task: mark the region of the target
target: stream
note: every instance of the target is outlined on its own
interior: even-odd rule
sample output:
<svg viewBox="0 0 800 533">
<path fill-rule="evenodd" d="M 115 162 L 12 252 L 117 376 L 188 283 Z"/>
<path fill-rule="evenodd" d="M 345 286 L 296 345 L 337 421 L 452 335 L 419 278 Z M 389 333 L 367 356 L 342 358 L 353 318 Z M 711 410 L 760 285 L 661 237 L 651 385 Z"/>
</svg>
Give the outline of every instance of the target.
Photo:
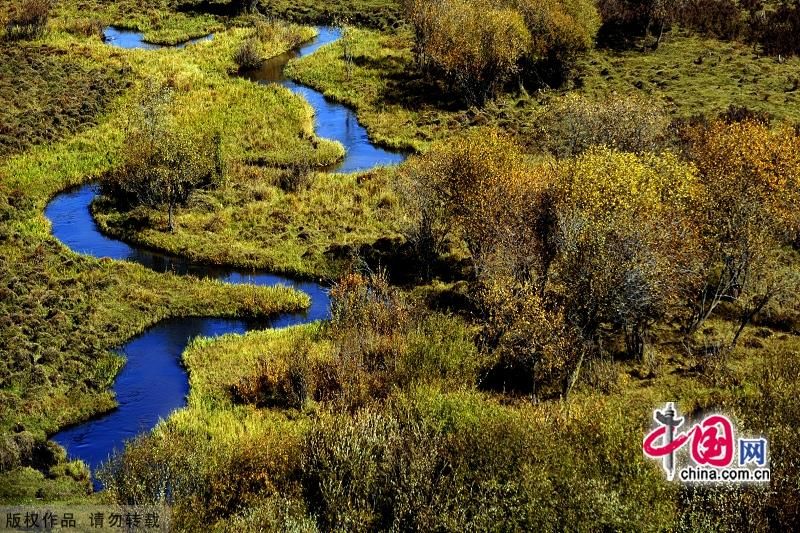
<svg viewBox="0 0 800 533">
<path fill-rule="evenodd" d="M 326 289 L 317 283 L 298 280 L 265 272 L 197 264 L 180 257 L 151 251 L 104 235 L 98 228 L 88 208 L 98 192 L 97 184 L 87 184 L 56 195 L 45 208 L 45 216 L 50 220 L 53 235 L 74 252 L 100 258 L 108 258 L 138 263 L 156 271 L 218 279 L 231 284 L 248 283 L 263 286 L 283 284 L 308 293 L 312 302 L 310 308 L 302 313 L 280 315 L 269 320 L 254 320 L 191 317 L 164 319 L 117 349 L 126 357 L 126 364 L 116 379 L 113 388 L 119 406 L 115 410 L 57 432 L 50 438 L 65 448 L 70 458 L 83 460 L 94 472 L 115 451 L 122 450 L 126 441 L 150 430 L 173 411 L 184 406 L 188 392 L 188 376 L 181 362 L 181 355 L 190 341 L 197 336 L 213 337 L 230 333 L 243 333 L 249 330 L 289 326 L 328 318 L 329 300 Z M 375 166 L 398 164 L 405 155 L 377 147 L 369 141 L 366 130 L 359 124 L 353 111 L 324 97 L 320 92 L 286 79 L 282 71 L 289 60 L 309 54 L 340 37 L 339 30 L 320 26 L 317 38 L 267 61 L 258 69 L 242 75 L 257 83 L 279 83 L 305 98 L 315 110 L 315 132 L 320 136 L 340 141 L 346 150 L 346 156 L 333 170 L 339 172 L 365 170 Z M 141 33 L 106 27 L 106 42 L 116 47 L 153 49 L 162 47 L 143 42 Z M 209 36 L 176 45 L 178 47 L 213 37 Z M 102 486 L 95 480 L 95 489 Z"/>
</svg>

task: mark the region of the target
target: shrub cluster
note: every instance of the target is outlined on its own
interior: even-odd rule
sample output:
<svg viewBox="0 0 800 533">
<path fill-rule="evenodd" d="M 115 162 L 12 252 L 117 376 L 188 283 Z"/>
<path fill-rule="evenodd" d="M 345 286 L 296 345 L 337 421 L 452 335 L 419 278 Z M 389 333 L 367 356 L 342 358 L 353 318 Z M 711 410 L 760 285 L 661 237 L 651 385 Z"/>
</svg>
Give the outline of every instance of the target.
<svg viewBox="0 0 800 533">
<path fill-rule="evenodd" d="M 655 38 L 653 46 L 657 47 L 664 32 L 675 24 L 711 37 L 726 39 L 742 39 L 761 45 L 766 53 L 774 55 L 794 55 L 800 52 L 800 6 L 797 2 L 784 0 L 772 3 L 766 3 L 759 0 L 738 1 L 734 0 L 599 0 L 598 6 L 603 22 L 600 32 L 600 43 L 608 45 L 629 45 L 642 38 Z"/>
<path fill-rule="evenodd" d="M 411 233 L 418 236 L 441 227 L 463 240 L 477 275 L 472 294 L 476 307 L 483 312 L 484 339 L 498 363 L 487 376 L 486 385 L 530 391 L 535 384 L 559 384 L 561 394 L 569 390 L 586 357 L 602 353 L 610 338 L 621 337 L 629 356 L 642 357 L 653 325 L 669 316 L 680 320 L 688 331 L 694 331 L 723 301 L 733 304 L 740 327 L 730 342 L 735 346 L 742 329 L 769 305 L 794 290 L 795 282 L 779 264 L 778 246 L 796 240 L 798 222 L 796 207 L 799 193 L 798 135 L 789 129 L 773 131 L 763 124 L 749 121 L 740 123 L 716 122 L 688 133 L 691 164 L 670 153 L 634 155 L 605 148 L 589 148 L 576 158 L 544 163 L 528 158 L 516 144 L 495 131 L 480 131 L 440 145 L 412 163 L 407 173 L 416 195 L 435 197 L 437 209 L 417 215 Z M 429 235 L 427 242 L 443 241 L 442 235 Z M 444 217 L 443 223 L 430 224 L 430 217 Z"/>
<path fill-rule="evenodd" d="M 601 102 L 574 94 L 554 100 L 535 121 L 535 131 L 525 139 L 526 143 L 537 149 L 561 158 L 577 156 L 594 146 L 602 146 L 619 151 L 641 154 L 648 152 L 659 153 L 669 146 L 671 139 L 671 119 L 661 107 L 647 98 L 636 95 L 612 95 Z"/>
<path fill-rule="evenodd" d="M 458 93 L 469 103 L 479 104 L 492 97 L 514 80 L 533 80 L 539 83 L 559 83 L 571 66 L 576 54 L 591 46 L 597 26 L 596 11 L 591 2 L 580 0 L 565 3 L 546 0 L 516 0 L 499 4 L 481 0 L 449 0 L 442 2 L 426 0 L 406 0 L 405 10 L 415 32 L 415 53 L 419 67 L 431 77 L 440 79 L 449 89 Z"/>
<path fill-rule="evenodd" d="M 50 15 L 52 0 L 22 0 L 16 4 L 11 15 L 5 24 L 5 38 L 9 40 L 24 39 L 32 39 L 41 35 L 45 31 Z"/>
</svg>

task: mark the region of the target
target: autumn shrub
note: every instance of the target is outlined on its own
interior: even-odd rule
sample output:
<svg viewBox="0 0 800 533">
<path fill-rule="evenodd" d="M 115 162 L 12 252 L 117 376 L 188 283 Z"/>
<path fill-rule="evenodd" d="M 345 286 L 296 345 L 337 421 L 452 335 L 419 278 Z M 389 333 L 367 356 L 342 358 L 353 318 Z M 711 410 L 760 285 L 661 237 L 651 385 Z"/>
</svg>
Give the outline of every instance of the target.
<svg viewBox="0 0 800 533">
<path fill-rule="evenodd" d="M 789 127 L 771 128 L 763 123 L 752 121 L 730 123 L 720 122 L 691 129 L 686 134 L 690 143 L 689 154 L 698 167 L 706 193 L 698 224 L 704 230 L 706 263 L 704 268 L 706 279 L 702 291 L 692 300 L 694 315 L 691 330 L 695 329 L 723 302 L 737 303 L 742 324 L 746 324 L 772 300 L 791 289 L 787 283 L 792 279 L 780 273 L 777 245 L 794 242 L 800 229 L 800 217 L 796 208 L 800 199 L 800 150 L 800 136 Z"/>
<path fill-rule="evenodd" d="M 538 278 L 547 267 L 547 259 L 538 236 L 550 222 L 547 191 L 553 176 L 547 166 L 536 166 L 537 173 L 532 172 L 530 162 L 519 146 L 497 130 L 488 129 L 457 137 L 450 141 L 439 144 L 425 156 L 412 161 L 409 168 L 418 181 L 426 181 L 427 192 L 442 209 L 433 210 L 430 216 L 443 217 L 444 221 L 436 225 L 456 225 L 457 236 L 463 239 L 470 253 L 478 278 L 493 264 L 504 267 L 511 275 L 520 279 Z M 514 254 L 504 254 L 505 248 L 523 250 Z M 534 227 L 527 227 L 523 221 L 529 221 Z"/>
<path fill-rule="evenodd" d="M 694 168 L 668 153 L 661 156 L 617 152 L 606 148 L 592 148 L 578 158 L 554 162 L 529 159 L 510 139 L 490 130 L 477 132 L 437 145 L 426 155 L 409 163 L 414 173 L 427 178 L 429 190 L 442 205 L 441 215 L 455 228 L 453 234 L 463 240 L 476 274 L 470 297 L 483 322 L 482 343 L 493 355 L 494 363 L 484 375 L 484 386 L 530 393 L 543 386 L 558 394 L 568 394 L 586 358 L 603 352 L 603 338 L 610 333 L 623 337 L 628 355 L 642 357 L 653 324 L 683 307 L 684 299 L 698 289 L 702 274 L 700 236 L 691 214 L 701 200 L 702 190 Z"/>
<path fill-rule="evenodd" d="M 607 44 L 622 44 L 631 38 L 643 37 L 652 35 L 656 37 L 656 46 L 660 41 L 663 33 L 675 19 L 678 13 L 678 3 L 674 0 L 598 0 L 598 8 L 603 22 L 603 26 L 600 31 L 601 41 Z"/>
<path fill-rule="evenodd" d="M 345 406 L 356 407 L 376 398 L 384 397 L 392 383 L 392 373 L 405 345 L 405 334 L 410 323 L 409 306 L 397 289 L 391 286 L 384 272 L 365 275 L 353 272 L 340 279 L 331 291 L 331 318 L 327 333 L 337 347 L 335 370 L 339 389 L 338 398 Z"/>
<path fill-rule="evenodd" d="M 579 155 L 594 146 L 601 146 L 619 151 L 641 154 L 648 152 L 658 153 L 666 149 L 670 141 L 670 119 L 661 106 L 649 99 L 633 95 L 612 95 L 603 100 L 596 100 L 574 95 L 569 95 L 552 102 L 536 122 L 536 131 L 528 142 L 539 149 L 559 157 L 571 157 Z"/>
<path fill-rule="evenodd" d="M 310 187 L 313 181 L 313 174 L 310 163 L 307 159 L 303 158 L 291 164 L 278 175 L 278 185 L 283 191 L 292 193 L 297 192 Z"/>
<path fill-rule="evenodd" d="M 85 18 L 79 18 L 70 21 L 67 26 L 67 31 L 76 35 L 79 35 L 87 37 L 98 37 L 103 40 L 104 32 L 104 25 L 101 19 Z"/>
<path fill-rule="evenodd" d="M 475 293 L 474 297 L 483 313 L 484 326 L 481 341 L 490 350 L 491 355 L 481 377 L 481 389 L 501 390 L 507 393 L 525 393 L 537 397 L 554 397 L 568 394 L 579 369 L 579 362 L 587 354 L 577 330 L 572 328 L 561 311 L 553 308 L 537 288 L 530 284 L 497 275 L 486 279 Z"/>
<path fill-rule="evenodd" d="M 419 37 L 417 44 L 418 61 L 425 70 L 444 81 L 447 86 L 459 94 L 469 103 L 480 104 L 500 91 L 518 71 L 518 63 L 530 45 L 530 35 L 520 14 L 512 9 L 496 6 L 484 0 L 449 0 L 440 3 L 423 0 L 409 1 L 409 15 Z"/>
<path fill-rule="evenodd" d="M 481 0 L 449 0 L 445 2 L 435 2 L 428 0 L 406 0 L 405 5 L 406 13 L 415 31 L 416 42 L 415 49 L 418 65 L 432 77 L 441 77 L 469 103 L 480 103 L 500 92 L 512 79 L 529 80 L 539 86 L 543 84 L 560 84 L 571 67 L 577 54 L 591 47 L 598 24 L 596 11 L 592 3 L 584 0 L 574 0 L 566 3 L 547 0 L 516 0 L 495 4 Z"/>
<path fill-rule="evenodd" d="M 649 328 L 671 309 L 678 307 L 700 282 L 700 237 L 691 216 L 703 194 L 693 167 L 682 163 L 673 155 L 636 157 L 632 154 L 615 153 L 604 149 L 594 149 L 574 162 L 565 162 L 558 187 L 560 203 L 557 241 L 559 251 L 553 267 L 552 283 L 555 290 L 560 287 L 581 296 L 574 298 L 561 296 L 568 321 L 581 331 L 586 340 L 596 345 L 600 324 L 610 324 L 625 336 L 627 352 L 641 357 Z"/>
<path fill-rule="evenodd" d="M 138 103 L 131 111 L 131 119 L 127 129 L 121 167 L 107 175 L 102 183 L 103 193 L 125 208 L 140 205 L 151 207 L 163 207 L 167 209 L 169 230 L 174 231 L 174 211 L 176 207 L 185 203 L 194 190 L 213 185 L 218 178 L 216 171 L 219 167 L 215 159 L 218 150 L 215 144 L 220 142 L 220 136 L 196 136 L 174 124 L 171 119 L 172 89 L 167 85 L 154 82 L 146 86 Z"/>
<path fill-rule="evenodd" d="M 277 408 L 302 408 L 306 401 L 317 392 L 318 385 L 315 381 L 319 363 L 311 354 L 312 350 L 309 342 L 304 339 L 292 345 L 292 354 L 288 356 L 284 354 L 271 354 L 259 360 L 254 371 L 243 375 L 231 388 L 231 394 L 234 402 L 251 404 L 258 407 Z"/>
<path fill-rule="evenodd" d="M 323 337 L 329 340 L 333 348 L 330 360 L 313 370 L 314 397 L 331 405 L 351 410 L 385 399 L 392 390 L 434 383 L 446 390 L 475 386 L 482 361 L 473 341 L 474 333 L 469 330 L 462 319 L 428 311 L 389 284 L 384 272 L 364 274 L 353 272 L 340 279 L 331 290 L 331 319 L 324 329 Z"/>
<path fill-rule="evenodd" d="M 745 434 L 763 436 L 769 443 L 770 484 L 766 485 L 752 484 L 730 485 L 719 487 L 684 487 L 678 492 L 679 531 L 716 531 L 720 530 L 781 531 L 793 528 L 800 518 L 800 489 L 796 483 L 800 470 L 799 437 L 794 429 L 800 421 L 793 400 L 800 391 L 796 377 L 800 371 L 800 352 L 796 342 L 779 348 L 767 347 L 760 352 L 758 368 L 741 377 L 748 392 L 737 397 L 734 408 L 741 422 L 740 429 Z"/>
<path fill-rule="evenodd" d="M 22 0 L 16 4 L 15 8 L 5 26 L 5 38 L 10 40 L 19 39 L 30 39 L 38 37 L 44 32 L 49 18 L 52 5 L 51 0 Z"/>
<path fill-rule="evenodd" d="M 641 454 L 640 429 L 636 423 L 620 423 L 607 406 L 589 402 L 572 405 L 568 412 L 552 406 L 540 410 L 504 407 L 473 393 L 443 394 L 431 389 L 421 389 L 397 397 L 383 410 L 368 409 L 353 417 L 328 415 L 318 418 L 304 440 L 302 468 L 303 498 L 321 530 L 411 530 L 482 531 L 495 529 L 561 531 L 578 522 L 588 530 L 639 530 L 650 527 L 669 529 L 673 522 L 672 493 L 656 468 L 651 468 Z"/>
<path fill-rule="evenodd" d="M 276 486 L 289 491 L 299 465 L 299 442 L 295 435 L 285 431 L 279 436 L 278 428 L 265 434 L 224 436 L 186 428 L 170 422 L 149 435 L 140 436 L 127 444 L 124 451 L 113 456 L 103 467 L 99 475 L 109 496 L 115 502 L 126 505 L 169 505 L 174 526 L 180 530 L 195 530 L 236 514 L 243 509 L 257 505 L 264 498 L 276 494 Z"/>
<path fill-rule="evenodd" d="M 560 86 L 571 77 L 579 54 L 593 47 L 600 20 L 594 2 L 590 0 L 570 0 L 565 2 L 552 0 L 512 0 L 508 3 L 521 14 L 531 35 L 531 45 L 523 60 L 523 75 L 534 86 L 548 85 L 553 86 Z"/>
</svg>

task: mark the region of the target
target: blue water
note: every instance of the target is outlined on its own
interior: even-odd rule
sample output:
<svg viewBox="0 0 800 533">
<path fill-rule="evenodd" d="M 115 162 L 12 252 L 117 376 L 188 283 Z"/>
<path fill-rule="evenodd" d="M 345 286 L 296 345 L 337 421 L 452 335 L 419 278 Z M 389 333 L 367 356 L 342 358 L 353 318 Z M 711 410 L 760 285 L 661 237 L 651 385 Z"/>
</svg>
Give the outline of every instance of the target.
<svg viewBox="0 0 800 533">
<path fill-rule="evenodd" d="M 241 73 L 246 78 L 259 83 L 279 83 L 305 98 L 314 109 L 315 129 L 318 135 L 341 142 L 346 150 L 346 155 L 332 170 L 339 172 L 351 172 L 365 170 L 378 166 L 399 164 L 405 159 L 406 154 L 381 148 L 370 142 L 366 129 L 359 123 L 353 110 L 326 98 L 321 92 L 288 79 L 282 74 L 287 61 L 309 55 L 321 47 L 341 38 L 340 29 L 329 27 L 317 27 L 318 33 L 316 38 L 296 49 L 280 55 L 265 62 L 260 68 Z"/>
<path fill-rule="evenodd" d="M 171 47 L 176 48 L 183 48 L 188 45 L 213 38 L 213 33 L 202 37 L 191 39 L 176 45 L 163 45 L 148 43 L 143 40 L 143 34 L 133 30 L 128 30 L 110 26 L 103 29 L 104 40 L 108 44 L 127 49 L 131 49 L 135 48 L 139 49 L 152 50 Z"/>
<path fill-rule="evenodd" d="M 263 286 L 286 285 L 308 293 L 313 303 L 305 313 L 280 315 L 270 320 L 242 320 L 215 318 L 173 318 L 162 321 L 118 348 L 127 360 L 113 387 L 119 407 L 109 413 L 59 432 L 51 438 L 64 447 L 70 457 L 82 459 L 94 471 L 116 450 L 121 450 L 127 440 L 151 429 L 174 410 L 183 407 L 188 393 L 188 378 L 180 358 L 188 343 L 197 336 L 213 337 L 228 333 L 243 333 L 250 330 L 285 326 L 325 319 L 329 316 L 329 299 L 326 289 L 319 284 L 261 272 L 192 263 L 188 259 L 152 251 L 111 238 L 101 233 L 90 213 L 89 206 L 98 192 L 96 185 L 88 184 L 59 194 L 46 206 L 45 215 L 51 221 L 53 235 L 73 251 L 95 257 L 136 262 L 156 271 L 213 278 L 234 284 L 248 283 Z M 298 49 L 269 60 L 260 70 L 243 74 L 259 83 L 280 83 L 306 98 L 315 110 L 315 125 L 318 135 L 341 141 L 347 154 L 334 170 L 348 172 L 401 162 L 405 155 L 380 149 L 370 143 L 365 130 L 348 108 L 325 99 L 321 93 L 283 78 L 283 68 L 290 59 L 312 53 L 320 47 L 339 38 L 339 31 L 321 27 L 319 37 Z M 139 33 L 107 28 L 106 33 L 109 44 L 129 48 L 161 48 L 143 42 Z M 95 480 L 95 489 L 102 488 Z"/>
</svg>

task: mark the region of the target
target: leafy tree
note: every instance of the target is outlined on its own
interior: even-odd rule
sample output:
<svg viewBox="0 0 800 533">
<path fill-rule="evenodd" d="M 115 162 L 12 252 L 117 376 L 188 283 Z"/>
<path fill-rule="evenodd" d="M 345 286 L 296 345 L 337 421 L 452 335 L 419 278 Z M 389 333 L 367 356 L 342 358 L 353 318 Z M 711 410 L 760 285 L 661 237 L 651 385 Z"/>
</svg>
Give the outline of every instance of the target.
<svg viewBox="0 0 800 533">
<path fill-rule="evenodd" d="M 530 160 L 509 138 L 491 130 L 477 132 L 436 147 L 412 164 L 414 171 L 427 178 L 431 192 L 441 204 L 443 216 L 456 227 L 471 255 L 477 278 L 474 298 L 486 321 L 485 338 L 504 367 L 522 369 L 536 381 L 558 379 L 567 393 L 585 357 L 602 351 L 601 340 L 607 334 L 623 334 L 630 354 L 641 357 L 650 327 L 682 302 L 686 295 L 695 291 L 702 269 L 698 264 L 699 235 L 688 216 L 699 200 L 700 189 L 694 168 L 679 161 L 675 155 L 639 156 L 594 147 L 577 160 L 546 162 Z"/>
<path fill-rule="evenodd" d="M 565 291 L 574 291 L 579 297 L 564 298 L 565 313 L 587 341 L 596 344 L 601 326 L 610 325 L 624 334 L 630 355 L 642 356 L 648 329 L 671 309 L 682 303 L 682 298 L 696 286 L 700 268 L 697 263 L 699 242 L 697 233 L 689 217 L 698 200 L 700 191 L 694 170 L 671 155 L 639 157 L 595 148 L 574 162 L 565 162 L 559 186 L 559 249 L 553 281 Z"/>
<path fill-rule="evenodd" d="M 151 82 L 145 89 L 141 98 L 131 111 L 129 124 L 126 129 L 126 140 L 123 151 L 121 167 L 103 180 L 103 192 L 124 206 L 130 207 L 140 205 L 151 207 L 166 207 L 169 231 L 174 231 L 174 209 L 188 200 L 190 194 L 196 189 L 213 184 L 222 168 L 219 150 L 221 138 L 218 134 L 210 137 L 195 136 L 172 123 L 170 115 L 172 92 L 168 86 Z"/>
<path fill-rule="evenodd" d="M 755 313 L 781 292 L 776 284 L 765 280 L 777 265 L 776 246 L 795 241 L 800 231 L 800 213 L 797 208 L 800 203 L 800 136 L 788 126 L 773 130 L 763 123 L 748 120 L 735 123 L 716 122 L 707 127 L 698 127 L 686 133 L 690 143 L 689 152 L 699 169 L 706 192 L 700 223 L 704 230 L 706 254 L 706 280 L 702 291 L 693 300 L 694 318 L 689 329 L 693 332 L 723 302 L 742 301 L 743 295 L 755 302 L 744 306 L 745 325 Z M 753 291 L 762 295 L 755 301 Z"/>
</svg>

